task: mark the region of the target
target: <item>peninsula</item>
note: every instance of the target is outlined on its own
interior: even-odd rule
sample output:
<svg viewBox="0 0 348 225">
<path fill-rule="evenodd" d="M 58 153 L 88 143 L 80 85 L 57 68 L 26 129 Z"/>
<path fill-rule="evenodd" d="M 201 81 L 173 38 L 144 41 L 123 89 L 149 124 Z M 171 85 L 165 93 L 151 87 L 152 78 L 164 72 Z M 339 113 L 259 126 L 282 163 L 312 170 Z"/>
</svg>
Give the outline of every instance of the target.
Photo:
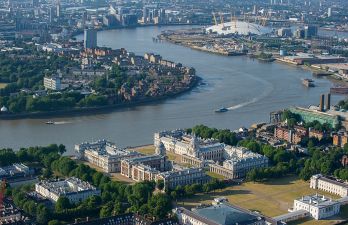
<svg viewBox="0 0 348 225">
<path fill-rule="evenodd" d="M 106 48 L 84 48 L 80 51 L 77 47 L 80 43 L 75 43 L 75 45 L 68 47 L 57 46 L 49 44 L 38 45 L 24 44 L 19 48 L 8 48 L 0 54 L 0 63 L 1 67 L 0 76 L 0 92 L 1 118 L 12 118 L 36 115 L 55 115 L 60 113 L 83 112 L 92 110 L 127 106 L 162 99 L 180 94 L 193 88 L 199 80 L 195 73 L 195 69 L 164 59 L 159 55 L 152 53 L 147 53 L 142 57 L 123 49 L 114 50 Z"/>
</svg>

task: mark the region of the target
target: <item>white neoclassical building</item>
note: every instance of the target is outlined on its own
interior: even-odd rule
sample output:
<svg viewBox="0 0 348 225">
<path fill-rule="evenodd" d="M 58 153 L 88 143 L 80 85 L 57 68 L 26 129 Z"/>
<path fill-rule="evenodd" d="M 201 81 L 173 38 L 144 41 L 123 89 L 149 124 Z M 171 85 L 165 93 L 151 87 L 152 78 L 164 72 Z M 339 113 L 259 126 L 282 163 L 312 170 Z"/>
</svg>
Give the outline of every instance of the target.
<svg viewBox="0 0 348 225">
<path fill-rule="evenodd" d="M 77 153 L 77 157 L 81 160 L 86 161 L 100 168 L 105 172 L 109 173 L 116 172 L 121 172 L 121 160 L 136 157 L 142 155 L 137 152 L 129 151 L 125 149 L 118 148 L 115 144 L 110 142 L 103 139 L 95 142 L 89 143 L 85 142 L 74 146 Z"/>
<path fill-rule="evenodd" d="M 310 180 L 310 188 L 315 189 L 321 190 L 334 194 L 338 195 L 342 197 L 347 197 L 348 195 L 348 184 L 343 182 L 341 182 L 333 178 L 321 175 L 322 174 L 316 174 L 318 175 L 313 175 Z"/>
<path fill-rule="evenodd" d="M 298 199 L 295 199 L 293 209 L 294 211 L 303 210 L 307 211 L 314 219 L 318 220 L 333 216 L 339 213 L 340 211 L 340 204 L 339 202 L 325 197 L 326 196 L 316 194 L 314 195 L 304 196 Z"/>
<path fill-rule="evenodd" d="M 63 180 L 51 181 L 45 180 L 35 184 L 35 191 L 42 196 L 54 202 L 58 201 L 59 197 L 67 197 L 71 203 L 76 203 L 84 200 L 91 196 L 96 195 L 100 195 L 101 191 L 92 185 L 75 177 L 70 177 L 69 179 Z"/>
</svg>

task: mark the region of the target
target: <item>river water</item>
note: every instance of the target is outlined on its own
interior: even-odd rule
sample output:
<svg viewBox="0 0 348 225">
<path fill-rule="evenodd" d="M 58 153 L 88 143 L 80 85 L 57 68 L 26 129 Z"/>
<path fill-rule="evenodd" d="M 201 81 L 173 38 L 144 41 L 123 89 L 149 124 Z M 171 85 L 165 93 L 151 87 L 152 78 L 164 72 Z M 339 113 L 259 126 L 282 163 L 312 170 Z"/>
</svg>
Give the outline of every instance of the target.
<svg viewBox="0 0 348 225">
<path fill-rule="evenodd" d="M 134 146 L 152 143 L 154 132 L 167 129 L 192 127 L 197 124 L 203 124 L 219 128 L 237 129 L 242 126 L 249 127 L 252 123 L 269 121 L 269 112 L 295 105 L 306 106 L 312 104 L 318 104 L 320 94 L 327 93 L 332 85 L 328 80 L 314 78 L 317 87 L 309 89 L 302 86 L 301 79 L 313 77 L 310 72 L 296 67 L 277 63 L 264 63 L 244 57 L 228 57 L 206 53 L 164 42 L 156 43 L 152 41 L 152 37 L 156 36 L 163 30 L 181 28 L 179 27 L 145 27 L 141 28 L 102 31 L 98 33 L 98 45 L 116 48 L 123 47 L 138 54 L 153 52 L 160 54 L 165 58 L 196 68 L 197 74 L 203 78 L 204 84 L 196 88 L 191 92 L 175 98 L 142 106 L 120 109 L 107 113 L 84 116 L 66 116 L 47 119 L 27 119 L 0 121 L 0 147 L 8 147 L 15 148 L 40 145 L 46 145 L 52 143 L 64 143 L 68 148 L 68 153 L 72 153 L 74 144 L 104 138 L 117 143 L 121 146 Z M 214 110 L 223 106 L 231 110 L 224 113 L 214 113 Z M 46 120 L 56 121 L 57 125 L 45 125 Z M 332 102 L 336 103 L 341 97 L 335 96 Z M 83 39 L 81 34 L 77 39 Z"/>
</svg>

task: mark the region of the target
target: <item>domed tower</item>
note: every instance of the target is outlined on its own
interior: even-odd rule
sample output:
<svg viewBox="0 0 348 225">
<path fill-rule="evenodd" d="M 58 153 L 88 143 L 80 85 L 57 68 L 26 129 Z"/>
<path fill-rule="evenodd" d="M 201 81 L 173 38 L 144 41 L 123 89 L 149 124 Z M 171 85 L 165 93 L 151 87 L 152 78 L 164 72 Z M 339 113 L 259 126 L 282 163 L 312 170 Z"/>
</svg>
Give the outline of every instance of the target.
<svg viewBox="0 0 348 225">
<path fill-rule="evenodd" d="M 155 152 L 158 156 L 159 155 L 165 156 L 166 154 L 166 150 L 164 145 L 162 141 L 159 141 L 159 142 L 156 147 Z"/>
<path fill-rule="evenodd" d="M 199 141 L 197 137 L 196 138 L 195 134 L 193 134 L 189 147 L 189 152 L 192 156 L 199 157 Z"/>
</svg>

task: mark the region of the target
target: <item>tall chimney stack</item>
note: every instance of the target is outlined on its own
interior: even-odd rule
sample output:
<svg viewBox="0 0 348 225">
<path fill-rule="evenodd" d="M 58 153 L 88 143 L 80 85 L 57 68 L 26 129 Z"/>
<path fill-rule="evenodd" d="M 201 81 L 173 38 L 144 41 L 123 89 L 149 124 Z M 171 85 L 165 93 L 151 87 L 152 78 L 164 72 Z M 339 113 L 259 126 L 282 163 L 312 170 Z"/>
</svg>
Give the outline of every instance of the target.
<svg viewBox="0 0 348 225">
<path fill-rule="evenodd" d="M 324 108 L 325 96 L 323 93 L 320 98 L 319 111 L 322 112 L 324 111 Z"/>
<path fill-rule="evenodd" d="M 329 92 L 327 95 L 326 109 L 327 111 L 330 110 L 331 106 L 331 95 Z"/>
</svg>

